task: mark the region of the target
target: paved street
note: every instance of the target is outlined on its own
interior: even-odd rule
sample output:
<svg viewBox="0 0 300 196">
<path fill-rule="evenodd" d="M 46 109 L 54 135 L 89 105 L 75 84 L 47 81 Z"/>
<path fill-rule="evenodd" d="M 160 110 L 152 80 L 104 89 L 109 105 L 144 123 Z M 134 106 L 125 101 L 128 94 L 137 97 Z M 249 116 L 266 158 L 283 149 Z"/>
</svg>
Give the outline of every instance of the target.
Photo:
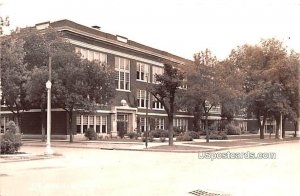
<svg viewBox="0 0 300 196">
<path fill-rule="evenodd" d="M 197 153 L 175 153 L 107 150 L 76 148 L 54 148 L 55 152 L 63 155 L 48 159 L 30 161 L 0 163 L 0 196 L 19 195 L 28 195 L 32 196 L 39 195 L 122 195 L 192 195 L 188 193 L 195 190 L 204 190 L 214 193 L 220 192 L 235 195 L 300 195 L 300 149 L 300 142 L 288 143 L 230 150 L 230 152 L 276 152 L 276 159 L 253 160 L 241 159 L 219 159 L 215 160 L 199 159 Z M 45 149 L 41 147 L 25 146 L 20 151 L 42 154 Z"/>
</svg>

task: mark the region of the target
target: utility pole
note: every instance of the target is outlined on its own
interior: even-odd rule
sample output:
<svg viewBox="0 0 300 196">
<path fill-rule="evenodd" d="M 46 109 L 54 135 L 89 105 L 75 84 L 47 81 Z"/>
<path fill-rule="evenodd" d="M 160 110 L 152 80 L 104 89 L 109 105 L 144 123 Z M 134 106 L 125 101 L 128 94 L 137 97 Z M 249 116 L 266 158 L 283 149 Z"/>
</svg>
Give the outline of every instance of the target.
<svg viewBox="0 0 300 196">
<path fill-rule="evenodd" d="M 148 109 L 149 99 L 148 90 L 148 86 L 149 78 L 148 73 L 145 75 L 147 84 L 146 85 L 146 138 L 145 145 L 147 149 L 148 147 Z"/>
</svg>

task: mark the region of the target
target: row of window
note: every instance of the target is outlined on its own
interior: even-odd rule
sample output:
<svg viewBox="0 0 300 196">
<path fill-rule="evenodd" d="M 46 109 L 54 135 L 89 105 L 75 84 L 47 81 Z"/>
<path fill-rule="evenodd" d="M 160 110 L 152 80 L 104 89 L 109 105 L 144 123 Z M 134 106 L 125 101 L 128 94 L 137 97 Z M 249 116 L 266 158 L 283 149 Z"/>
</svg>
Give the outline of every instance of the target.
<svg viewBox="0 0 300 196">
<path fill-rule="evenodd" d="M 102 53 L 89 50 L 81 48 L 76 47 L 75 49 L 76 53 L 80 53 L 82 57 L 82 58 L 86 59 L 90 61 L 99 61 L 97 62 L 101 63 L 107 64 L 107 54 Z"/>
<path fill-rule="evenodd" d="M 147 95 L 147 91 L 145 90 L 137 90 L 137 97 L 138 107 L 141 108 L 146 108 L 148 106 L 149 109 L 150 107 L 150 102 L 149 102 L 150 96 L 151 98 L 152 102 L 152 109 L 164 109 L 163 105 L 153 96 L 151 96 L 150 95 L 150 93 L 148 93 L 148 98 Z"/>
<path fill-rule="evenodd" d="M 115 57 L 115 69 L 116 73 L 115 78 L 115 84 L 117 89 L 120 90 L 124 90 L 129 91 L 130 89 L 130 60 L 128 59 L 123 58 L 119 57 Z M 162 75 L 164 71 L 163 67 L 152 66 L 148 64 L 140 62 L 137 62 L 136 67 L 136 80 L 138 81 L 151 82 L 156 83 L 156 75 Z M 87 59 L 91 61 L 95 60 L 101 63 L 107 64 L 107 54 L 102 53 L 86 49 L 76 47 L 76 52 L 81 54 L 82 58 Z M 182 88 L 187 88 L 186 83 L 184 79 L 183 83 Z M 149 75 L 150 77 L 150 68 L 152 67 L 152 74 L 150 79 Z"/>
<path fill-rule="evenodd" d="M 94 130 L 98 133 L 108 133 L 108 128 L 107 124 L 108 124 L 107 120 L 107 116 L 103 116 L 87 115 L 77 115 L 76 117 L 76 121 L 77 133 L 83 134 L 89 128 L 94 128 Z"/>
<path fill-rule="evenodd" d="M 173 121 L 173 126 L 178 128 L 183 131 L 187 131 L 188 129 L 188 121 L 187 119 L 179 118 L 175 118 Z M 165 128 L 165 119 L 163 118 L 155 118 L 154 121 L 154 129 L 160 129 L 164 130 Z M 146 118 L 144 117 L 140 117 L 140 123 L 139 127 L 141 132 L 144 132 L 146 129 Z M 148 130 L 150 130 L 150 124 L 148 121 Z"/>
<path fill-rule="evenodd" d="M 188 120 L 186 119 L 180 118 L 177 118 L 173 119 L 173 126 L 178 128 L 183 131 L 187 131 L 188 129 Z"/>
<path fill-rule="evenodd" d="M 154 121 L 154 129 L 161 129 L 163 130 L 165 128 L 164 123 L 165 125 L 165 121 L 164 118 L 155 118 Z M 147 125 L 146 121 L 146 117 L 140 117 L 140 126 L 139 124 L 140 128 L 139 126 L 141 132 L 145 132 L 146 130 L 146 126 L 147 128 L 146 123 Z M 150 130 L 150 124 L 148 121 L 148 130 Z"/>
</svg>

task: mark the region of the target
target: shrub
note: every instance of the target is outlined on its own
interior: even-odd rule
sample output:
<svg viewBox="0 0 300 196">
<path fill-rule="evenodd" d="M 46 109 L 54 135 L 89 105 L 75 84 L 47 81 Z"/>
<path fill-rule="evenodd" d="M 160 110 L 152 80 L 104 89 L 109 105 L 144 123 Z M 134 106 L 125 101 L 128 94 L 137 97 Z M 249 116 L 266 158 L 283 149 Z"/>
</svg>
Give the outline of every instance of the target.
<svg viewBox="0 0 300 196">
<path fill-rule="evenodd" d="M 149 132 L 149 136 L 151 136 L 155 138 L 159 138 L 160 136 L 160 131 L 158 130 L 152 130 Z"/>
<path fill-rule="evenodd" d="M 179 136 L 179 135 L 183 134 L 184 131 L 180 128 L 178 127 L 173 127 L 174 134 L 175 136 Z"/>
<path fill-rule="evenodd" d="M 137 133 L 133 132 L 129 132 L 128 134 L 127 132 L 127 135 L 130 139 L 137 138 Z"/>
<path fill-rule="evenodd" d="M 240 127 L 235 125 L 232 123 L 228 124 L 225 126 L 226 131 L 227 129 L 227 134 L 230 135 L 240 135 L 241 133 L 241 129 Z"/>
<path fill-rule="evenodd" d="M 149 135 L 155 138 L 165 137 L 169 137 L 167 136 L 169 135 L 167 130 L 157 129 L 155 130 L 151 130 L 149 133 Z"/>
<path fill-rule="evenodd" d="M 160 137 L 160 141 L 163 142 L 167 141 L 166 140 L 166 138 L 164 137 Z"/>
<path fill-rule="evenodd" d="M 206 132 L 205 131 L 201 131 L 200 130 L 199 135 L 206 135 Z"/>
<path fill-rule="evenodd" d="M 251 130 L 250 133 L 253 134 L 257 134 L 259 132 L 256 130 Z"/>
<path fill-rule="evenodd" d="M 227 140 L 228 138 L 226 133 L 224 132 L 212 132 L 209 137 L 209 139 L 216 140 Z"/>
<path fill-rule="evenodd" d="M 161 130 L 160 133 L 160 137 L 169 137 L 169 133 L 168 130 Z"/>
<path fill-rule="evenodd" d="M 148 141 L 151 142 L 155 141 L 154 140 L 154 139 L 151 135 L 149 138 L 148 136 Z"/>
<path fill-rule="evenodd" d="M 148 139 L 149 142 L 153 142 L 154 140 L 155 139 L 151 136 L 149 136 Z M 144 137 L 146 136 L 142 137 L 142 141 L 145 142 L 146 142 L 146 137 Z"/>
<path fill-rule="evenodd" d="M 89 127 L 91 128 L 88 128 L 85 132 L 84 136 L 89 140 L 96 140 L 97 139 L 97 135 L 94 129 L 95 128 Z"/>
<path fill-rule="evenodd" d="M 218 131 L 219 130 L 219 126 L 217 122 L 213 122 L 212 124 L 208 126 L 208 129 L 211 131 Z"/>
<path fill-rule="evenodd" d="M 22 144 L 21 139 L 21 134 L 19 133 L 19 129 L 17 125 L 12 121 L 10 121 L 7 126 L 7 129 L 5 133 L 1 138 L 1 142 L 0 140 L 1 146 L 1 154 L 13 154 L 17 152 L 20 148 Z"/>
<path fill-rule="evenodd" d="M 177 136 L 176 139 L 176 141 L 193 141 L 193 138 L 187 133 L 185 133 L 185 134 Z"/>
<path fill-rule="evenodd" d="M 189 136 L 190 135 L 193 139 L 199 139 L 200 135 L 198 132 L 193 131 L 189 131 L 187 132 Z"/>
<path fill-rule="evenodd" d="M 118 131 L 118 136 L 123 139 L 126 133 L 125 130 L 122 129 Z"/>
</svg>

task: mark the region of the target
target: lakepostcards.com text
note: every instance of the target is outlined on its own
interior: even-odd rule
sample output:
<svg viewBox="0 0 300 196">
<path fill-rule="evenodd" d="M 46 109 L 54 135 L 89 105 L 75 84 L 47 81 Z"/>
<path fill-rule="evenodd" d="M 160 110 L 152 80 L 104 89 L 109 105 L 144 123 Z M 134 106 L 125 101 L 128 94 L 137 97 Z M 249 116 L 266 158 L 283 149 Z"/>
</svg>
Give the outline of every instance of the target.
<svg viewBox="0 0 300 196">
<path fill-rule="evenodd" d="M 199 152 L 198 154 L 198 158 L 201 159 L 209 159 L 212 161 L 216 159 L 256 159 L 276 159 L 276 153 L 272 152 L 259 152 L 257 153 L 248 151 L 246 152 L 232 152 L 228 151 L 226 152 Z"/>
</svg>

